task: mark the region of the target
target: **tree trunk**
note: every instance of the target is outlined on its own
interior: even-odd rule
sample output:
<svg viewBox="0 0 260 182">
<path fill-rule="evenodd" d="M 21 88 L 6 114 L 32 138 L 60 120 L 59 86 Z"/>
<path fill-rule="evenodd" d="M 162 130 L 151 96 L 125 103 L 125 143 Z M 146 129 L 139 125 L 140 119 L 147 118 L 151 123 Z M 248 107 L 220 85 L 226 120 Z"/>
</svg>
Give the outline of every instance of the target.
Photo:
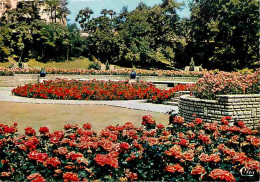
<svg viewBox="0 0 260 182">
<path fill-rule="evenodd" d="M 67 48 L 67 62 L 69 58 L 69 48 Z"/>
<path fill-rule="evenodd" d="M 55 15 L 54 19 L 55 17 L 55 24 L 56 22 L 57 17 L 56 12 L 56 6 L 54 11 Z"/>
<path fill-rule="evenodd" d="M 52 24 L 53 22 L 53 7 L 51 5 L 51 14 Z"/>
</svg>

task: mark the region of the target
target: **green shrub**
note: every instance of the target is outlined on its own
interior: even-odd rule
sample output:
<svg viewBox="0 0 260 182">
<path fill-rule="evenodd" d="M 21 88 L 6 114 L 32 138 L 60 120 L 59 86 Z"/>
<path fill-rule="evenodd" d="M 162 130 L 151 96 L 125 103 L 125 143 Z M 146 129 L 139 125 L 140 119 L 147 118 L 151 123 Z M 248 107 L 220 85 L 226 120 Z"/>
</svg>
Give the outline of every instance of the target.
<svg viewBox="0 0 260 182">
<path fill-rule="evenodd" d="M 110 65 L 108 61 L 106 63 L 106 70 L 109 70 L 110 69 Z"/>
<path fill-rule="evenodd" d="M 99 70 L 101 69 L 101 64 L 97 61 L 93 61 L 95 62 L 90 62 L 89 67 L 88 65 L 88 69 L 92 69 Z"/>
</svg>

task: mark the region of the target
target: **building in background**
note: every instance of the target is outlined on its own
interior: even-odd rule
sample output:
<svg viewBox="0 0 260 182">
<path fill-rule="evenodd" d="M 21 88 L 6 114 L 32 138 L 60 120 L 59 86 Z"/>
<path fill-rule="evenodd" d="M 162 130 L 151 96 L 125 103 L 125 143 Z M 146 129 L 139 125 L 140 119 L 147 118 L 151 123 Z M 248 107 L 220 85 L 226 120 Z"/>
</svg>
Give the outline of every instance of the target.
<svg viewBox="0 0 260 182">
<path fill-rule="evenodd" d="M 51 10 L 46 3 L 42 0 L 38 0 L 37 4 L 38 6 L 39 14 L 42 20 L 49 22 L 58 23 L 66 25 L 67 23 L 66 16 L 60 15 L 59 16 L 53 12 L 54 13 L 51 13 Z M 34 1 L 35 0 L 0 0 L 0 17 L 9 9 L 16 9 L 19 2 L 26 2 L 30 3 Z M 55 17 L 56 15 L 56 19 L 54 22 Z M 52 16 L 50 15 L 52 14 Z"/>
</svg>

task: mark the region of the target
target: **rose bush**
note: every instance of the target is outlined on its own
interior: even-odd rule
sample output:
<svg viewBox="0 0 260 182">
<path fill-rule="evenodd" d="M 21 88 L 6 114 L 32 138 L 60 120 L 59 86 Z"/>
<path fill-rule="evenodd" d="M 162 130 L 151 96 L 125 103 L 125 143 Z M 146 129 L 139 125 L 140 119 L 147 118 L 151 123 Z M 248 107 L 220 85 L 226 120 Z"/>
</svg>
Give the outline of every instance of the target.
<svg viewBox="0 0 260 182">
<path fill-rule="evenodd" d="M 155 87 L 152 83 L 146 82 L 135 83 L 131 83 L 127 81 L 121 81 L 117 82 L 113 81 L 100 81 L 96 80 L 84 81 L 58 79 L 54 81 L 45 81 L 44 83 L 31 85 L 20 86 L 12 90 L 12 94 L 20 96 L 34 98 L 52 99 L 75 100 L 124 100 L 143 99 L 147 99 L 152 102 L 159 103 L 169 100 L 173 96 L 175 92 L 180 91 L 186 90 L 188 86 L 180 85 L 168 90 L 162 90 Z"/>
<path fill-rule="evenodd" d="M 0 68 L 0 76 L 13 76 L 14 75 L 14 71 L 10 69 L 6 68 Z"/>
<path fill-rule="evenodd" d="M 134 180 L 151 181 L 196 181 L 203 180 L 207 181 L 211 180 L 226 181 L 257 181 L 259 178 L 260 167 L 259 160 L 260 155 L 259 150 L 260 145 L 259 130 L 252 130 L 246 127 L 242 121 L 237 122 L 232 125 L 229 124 L 230 117 L 224 117 L 221 122 L 207 123 L 198 118 L 194 118 L 194 122 L 186 123 L 180 115 L 170 120 L 170 127 L 165 127 L 161 124 L 157 124 L 151 116 L 143 116 L 143 127 L 137 127 L 129 122 L 122 125 L 108 126 L 98 134 L 91 130 L 91 125 L 86 123 L 81 127 L 69 124 L 65 125 L 63 131 L 56 131 L 50 133 L 48 128 L 42 126 L 37 133 L 33 128 L 29 127 L 25 129 L 25 134 L 17 134 L 17 123 L 11 126 L 1 124 L 0 127 L 0 180 L 7 181 L 74 181 L 86 181 L 90 180 L 113 181 L 130 181 Z M 244 168 L 251 171 L 254 174 L 250 176 L 243 176 L 240 171 Z"/>
<path fill-rule="evenodd" d="M 208 73 L 204 75 L 204 77 L 199 79 L 195 85 L 193 89 L 193 91 L 194 95 L 200 98 L 205 99 L 216 99 L 216 96 L 222 94 L 259 94 L 260 92 L 260 70 L 259 70 L 252 73 L 243 74 L 239 72 L 234 72 L 230 73 L 226 72 L 222 72 L 222 71 L 216 74 L 213 72 L 208 72 Z"/>
</svg>

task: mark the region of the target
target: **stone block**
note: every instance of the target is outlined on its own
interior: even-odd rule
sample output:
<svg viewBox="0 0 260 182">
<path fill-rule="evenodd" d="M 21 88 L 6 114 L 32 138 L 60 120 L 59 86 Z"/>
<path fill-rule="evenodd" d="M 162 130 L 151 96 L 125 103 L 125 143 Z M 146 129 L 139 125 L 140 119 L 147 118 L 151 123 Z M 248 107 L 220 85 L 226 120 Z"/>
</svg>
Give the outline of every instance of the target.
<svg viewBox="0 0 260 182">
<path fill-rule="evenodd" d="M 244 115 L 251 115 L 253 113 L 250 111 L 244 111 Z"/>
<path fill-rule="evenodd" d="M 204 115 L 207 115 L 208 114 L 208 110 L 207 107 L 204 107 L 203 110 Z"/>
<path fill-rule="evenodd" d="M 251 112 L 251 116 L 254 117 L 258 116 L 257 115 L 257 111 L 256 108 L 252 108 Z"/>
</svg>

